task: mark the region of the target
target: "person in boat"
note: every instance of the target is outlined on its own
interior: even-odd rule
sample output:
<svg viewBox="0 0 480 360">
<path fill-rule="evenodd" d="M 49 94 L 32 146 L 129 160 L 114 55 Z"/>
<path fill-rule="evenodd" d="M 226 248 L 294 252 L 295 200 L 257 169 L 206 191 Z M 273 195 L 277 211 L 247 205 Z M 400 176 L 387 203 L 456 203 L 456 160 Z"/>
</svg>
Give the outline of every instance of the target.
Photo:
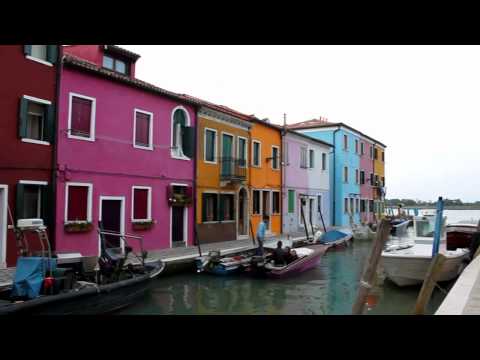
<svg viewBox="0 0 480 360">
<path fill-rule="evenodd" d="M 286 265 L 286 256 L 285 252 L 282 247 L 283 245 L 282 241 L 278 241 L 277 244 L 277 248 L 274 250 L 273 257 L 274 262 L 275 266 L 282 266 Z"/>
<path fill-rule="evenodd" d="M 298 256 L 295 250 L 287 246 L 285 249 L 285 260 L 287 264 L 289 264 L 294 261 L 298 259 Z"/>
<path fill-rule="evenodd" d="M 268 217 L 264 215 L 262 220 L 259 225 L 257 229 L 257 233 L 258 251 L 257 250 L 258 255 L 263 256 L 264 256 L 264 251 L 263 244 L 265 236 L 266 229 L 266 225 L 268 221 Z"/>
</svg>

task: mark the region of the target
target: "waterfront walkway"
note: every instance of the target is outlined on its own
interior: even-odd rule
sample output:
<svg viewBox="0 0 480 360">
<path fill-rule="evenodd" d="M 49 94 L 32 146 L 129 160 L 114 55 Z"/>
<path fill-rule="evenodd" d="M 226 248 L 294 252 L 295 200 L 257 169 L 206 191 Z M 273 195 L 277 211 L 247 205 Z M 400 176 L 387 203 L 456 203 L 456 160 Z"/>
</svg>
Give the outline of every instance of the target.
<svg viewBox="0 0 480 360">
<path fill-rule="evenodd" d="M 464 270 L 444 300 L 435 314 L 438 315 L 480 315 L 480 256 L 477 256 Z"/>
</svg>

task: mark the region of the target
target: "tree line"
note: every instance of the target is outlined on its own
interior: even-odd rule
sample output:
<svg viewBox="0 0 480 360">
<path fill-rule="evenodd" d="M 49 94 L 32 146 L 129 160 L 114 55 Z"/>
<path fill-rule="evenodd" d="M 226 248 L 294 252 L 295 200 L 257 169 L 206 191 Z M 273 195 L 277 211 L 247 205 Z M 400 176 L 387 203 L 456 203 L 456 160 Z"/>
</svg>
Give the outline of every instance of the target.
<svg viewBox="0 0 480 360">
<path fill-rule="evenodd" d="M 426 201 L 415 199 L 400 199 L 394 198 L 392 199 L 386 199 L 385 202 L 386 206 L 397 207 L 400 203 L 402 206 L 409 207 L 419 206 L 420 207 L 435 207 L 438 201 Z M 446 198 L 448 199 L 444 199 L 444 207 L 476 207 L 480 208 L 480 201 L 470 202 L 464 202 L 460 199 L 450 199 Z"/>
</svg>

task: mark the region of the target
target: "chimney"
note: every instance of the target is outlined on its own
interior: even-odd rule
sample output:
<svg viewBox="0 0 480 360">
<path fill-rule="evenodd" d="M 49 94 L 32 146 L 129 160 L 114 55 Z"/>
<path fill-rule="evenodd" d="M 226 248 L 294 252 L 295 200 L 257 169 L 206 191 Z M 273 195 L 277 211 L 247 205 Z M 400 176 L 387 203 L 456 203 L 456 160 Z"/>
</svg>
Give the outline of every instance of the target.
<svg viewBox="0 0 480 360">
<path fill-rule="evenodd" d="M 261 120 L 265 122 L 267 123 L 271 123 L 270 122 L 269 118 L 265 118 Z"/>
</svg>

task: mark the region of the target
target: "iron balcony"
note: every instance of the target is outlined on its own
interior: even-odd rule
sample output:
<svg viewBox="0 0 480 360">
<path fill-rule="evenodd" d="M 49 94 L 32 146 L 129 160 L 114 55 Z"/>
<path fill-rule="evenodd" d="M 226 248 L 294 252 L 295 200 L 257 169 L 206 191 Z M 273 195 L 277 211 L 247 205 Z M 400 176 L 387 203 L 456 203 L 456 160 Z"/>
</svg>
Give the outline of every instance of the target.
<svg viewBox="0 0 480 360">
<path fill-rule="evenodd" d="M 246 179 L 246 159 L 241 159 L 229 157 L 221 157 L 220 160 L 221 172 L 220 177 L 222 181 L 242 181 Z"/>
</svg>

